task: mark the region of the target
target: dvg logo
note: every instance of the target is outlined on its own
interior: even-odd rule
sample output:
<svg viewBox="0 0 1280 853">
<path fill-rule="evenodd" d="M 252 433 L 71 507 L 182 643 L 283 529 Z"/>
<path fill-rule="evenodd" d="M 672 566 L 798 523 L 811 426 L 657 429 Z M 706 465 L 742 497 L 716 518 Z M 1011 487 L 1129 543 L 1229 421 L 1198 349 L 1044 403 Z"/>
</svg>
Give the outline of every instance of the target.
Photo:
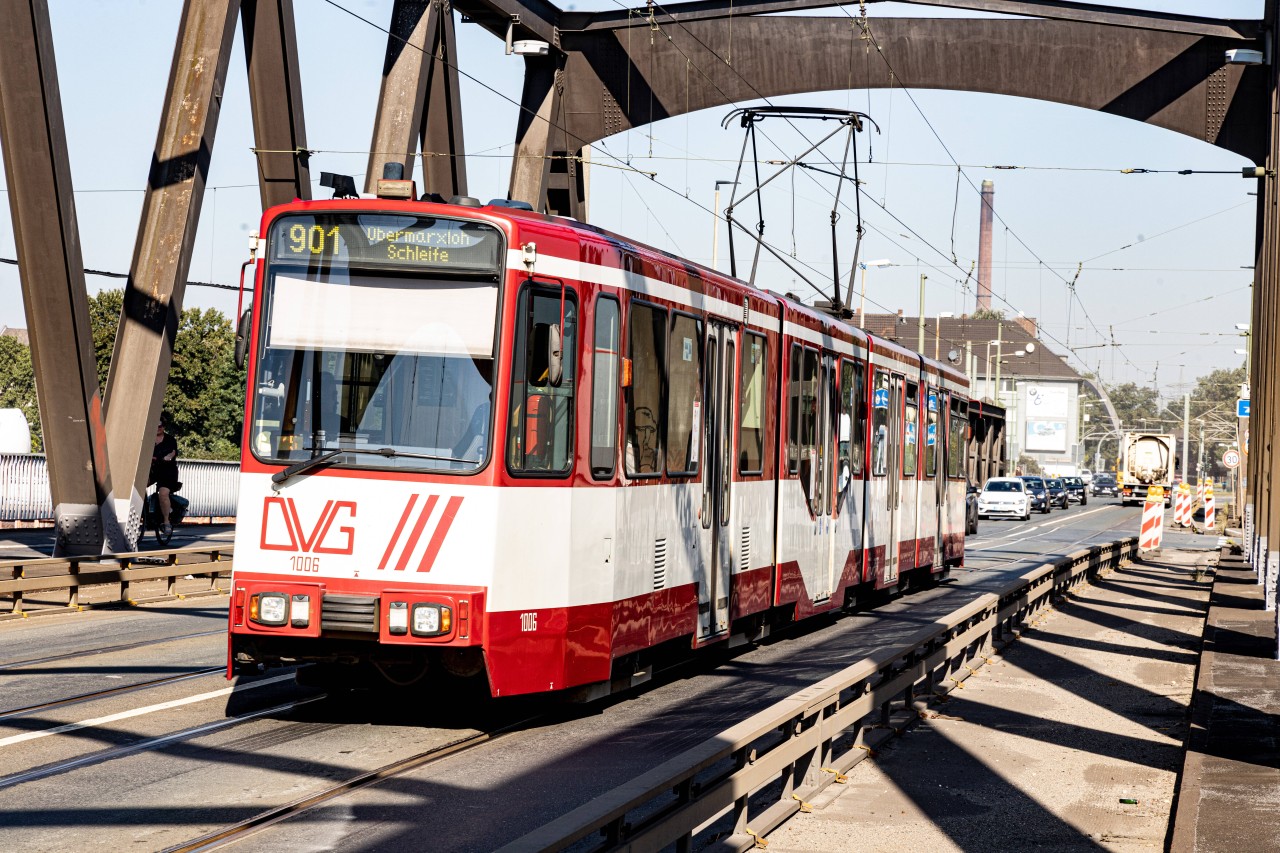
<svg viewBox="0 0 1280 853">
<path fill-rule="evenodd" d="M 263 550 L 342 555 L 352 555 L 354 548 L 354 526 L 333 526 L 340 514 L 346 513 L 342 521 L 354 521 L 358 505 L 352 501 L 326 501 L 318 518 L 308 525 L 304 523 L 292 498 L 272 496 L 265 498 L 261 528 L 260 546 Z"/>
</svg>

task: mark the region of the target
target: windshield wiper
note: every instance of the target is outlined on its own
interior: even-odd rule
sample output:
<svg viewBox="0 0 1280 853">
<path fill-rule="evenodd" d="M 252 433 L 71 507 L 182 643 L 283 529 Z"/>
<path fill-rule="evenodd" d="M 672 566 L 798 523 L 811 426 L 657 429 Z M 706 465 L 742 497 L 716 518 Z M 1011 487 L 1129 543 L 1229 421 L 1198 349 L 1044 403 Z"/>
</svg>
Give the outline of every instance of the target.
<svg viewBox="0 0 1280 853">
<path fill-rule="evenodd" d="M 401 457 L 437 461 L 466 463 L 477 461 L 452 457 L 396 450 L 390 447 L 375 448 L 339 447 L 294 464 L 272 475 L 272 482 L 281 484 L 296 475 L 326 464 L 333 464 L 337 456 L 348 453 L 356 454 L 379 455 L 388 458 Z M 318 448 L 306 448 L 313 450 Z"/>
</svg>

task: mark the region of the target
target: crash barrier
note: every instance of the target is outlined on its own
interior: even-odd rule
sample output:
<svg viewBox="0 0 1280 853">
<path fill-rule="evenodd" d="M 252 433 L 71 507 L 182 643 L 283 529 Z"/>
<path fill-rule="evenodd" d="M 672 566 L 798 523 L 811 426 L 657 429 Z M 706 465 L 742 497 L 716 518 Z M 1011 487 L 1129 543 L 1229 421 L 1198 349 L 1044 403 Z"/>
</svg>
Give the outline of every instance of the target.
<svg viewBox="0 0 1280 853">
<path fill-rule="evenodd" d="M 1205 529 L 1211 531 L 1216 529 L 1216 508 L 1214 491 L 1212 481 L 1205 486 L 1204 505 L 1204 519 Z"/>
<path fill-rule="evenodd" d="M 1189 485 L 1185 483 L 1181 483 L 1176 487 L 1174 496 L 1175 500 L 1174 509 L 1174 525 L 1184 527 L 1190 527 L 1192 523 L 1192 504 L 1191 491 Z"/>
<path fill-rule="evenodd" d="M 75 608 L 81 607 L 80 591 L 83 586 L 118 584 L 118 596 L 111 601 L 134 604 L 180 597 L 176 590 L 177 579 L 185 577 L 209 577 L 208 588 L 186 594 L 217 590 L 217 578 L 231 575 L 233 549 L 229 547 L 214 549 L 196 546 L 168 550 L 82 557 L 0 560 L 0 601 L 10 597 L 12 605 L 7 612 L 0 609 L 0 615 L 25 615 L 24 596 L 35 593 L 67 590 L 66 607 Z M 134 596 L 134 584 L 158 579 L 166 580 L 165 592 L 144 598 Z"/>
<path fill-rule="evenodd" d="M 0 454 L 0 521 L 29 521 L 52 519 L 53 511 L 46 460 L 44 454 Z M 190 500 L 187 518 L 214 517 L 233 517 L 236 512 L 239 464 L 235 462 L 178 459 L 179 476 L 183 484 L 181 494 Z"/>
<path fill-rule="evenodd" d="M 810 809 L 810 802 L 831 784 L 844 782 L 848 771 L 910 719 L 923 711 L 932 695 L 949 691 L 984 661 L 991 646 L 1016 635 L 1022 625 L 1075 586 L 1137 557 L 1137 538 L 1084 549 L 1014 579 L 999 594 L 985 594 L 908 639 L 902 646 L 877 652 L 842 671 L 807 688 L 505 846 L 502 851 L 614 850 L 655 851 L 673 845 L 678 850 L 747 850 L 797 812 Z"/>
<path fill-rule="evenodd" d="M 1164 498 L 1163 489 L 1158 486 L 1152 486 L 1148 491 L 1143 507 L 1141 519 L 1139 542 L 1139 548 L 1141 552 L 1157 551 L 1161 548 L 1163 531 L 1164 515 Z"/>
</svg>

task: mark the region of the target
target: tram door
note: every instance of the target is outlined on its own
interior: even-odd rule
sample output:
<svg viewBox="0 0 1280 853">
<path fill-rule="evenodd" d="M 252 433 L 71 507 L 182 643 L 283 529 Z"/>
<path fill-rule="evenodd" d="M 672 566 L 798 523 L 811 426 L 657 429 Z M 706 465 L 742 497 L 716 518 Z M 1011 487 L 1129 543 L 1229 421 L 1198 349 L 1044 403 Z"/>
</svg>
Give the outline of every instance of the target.
<svg viewBox="0 0 1280 853">
<path fill-rule="evenodd" d="M 896 582 L 899 574 L 899 559 L 901 536 L 902 504 L 902 466 L 904 377 L 895 374 L 891 376 L 888 427 L 887 484 L 888 495 L 886 508 L 889 520 L 889 537 L 886 546 L 885 572 L 884 583 Z"/>
<path fill-rule="evenodd" d="M 701 518 L 705 559 L 698 588 L 699 602 L 699 635 L 704 638 L 728 631 L 731 572 L 733 561 L 732 541 L 729 535 L 732 505 L 733 442 L 733 423 L 737 330 L 727 325 L 713 321 L 708 323 L 703 396 L 703 485 Z"/>
<path fill-rule="evenodd" d="M 943 527 L 946 516 L 947 480 L 947 426 L 945 399 L 937 389 L 929 388 L 927 392 L 927 441 L 933 451 L 934 465 L 933 477 L 934 481 L 935 527 L 935 539 L 933 553 L 933 570 L 940 568 L 943 560 Z"/>
</svg>

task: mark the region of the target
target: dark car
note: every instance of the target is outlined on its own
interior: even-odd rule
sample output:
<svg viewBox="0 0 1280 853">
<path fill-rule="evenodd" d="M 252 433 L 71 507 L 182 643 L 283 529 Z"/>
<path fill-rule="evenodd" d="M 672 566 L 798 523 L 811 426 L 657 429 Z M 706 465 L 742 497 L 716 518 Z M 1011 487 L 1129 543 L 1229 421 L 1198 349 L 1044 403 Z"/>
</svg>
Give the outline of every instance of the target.
<svg viewBox="0 0 1280 853">
<path fill-rule="evenodd" d="M 966 493 L 965 532 L 968 535 L 976 534 L 978 530 L 979 513 L 978 500 L 979 490 L 977 486 L 972 483 L 968 483 Z"/>
<path fill-rule="evenodd" d="M 1084 481 L 1081 477 L 1066 477 L 1062 478 L 1068 494 L 1068 498 L 1070 502 L 1082 505 L 1087 505 L 1088 501 L 1088 489 Z"/>
<path fill-rule="evenodd" d="M 1051 507 L 1048 490 L 1045 479 L 1038 476 L 1021 476 L 1027 486 L 1031 498 L 1032 508 L 1044 513 L 1050 513 Z"/>
<path fill-rule="evenodd" d="M 1115 476 L 1111 474 L 1094 474 L 1091 486 L 1091 491 L 1094 496 L 1098 496 L 1105 495 L 1114 497 L 1118 495 L 1118 486 Z"/>
<path fill-rule="evenodd" d="M 1047 487 L 1049 492 L 1049 501 L 1051 505 L 1059 507 L 1063 509 L 1067 509 L 1069 505 L 1069 496 L 1062 478 L 1052 478 L 1046 480 Z"/>
</svg>

